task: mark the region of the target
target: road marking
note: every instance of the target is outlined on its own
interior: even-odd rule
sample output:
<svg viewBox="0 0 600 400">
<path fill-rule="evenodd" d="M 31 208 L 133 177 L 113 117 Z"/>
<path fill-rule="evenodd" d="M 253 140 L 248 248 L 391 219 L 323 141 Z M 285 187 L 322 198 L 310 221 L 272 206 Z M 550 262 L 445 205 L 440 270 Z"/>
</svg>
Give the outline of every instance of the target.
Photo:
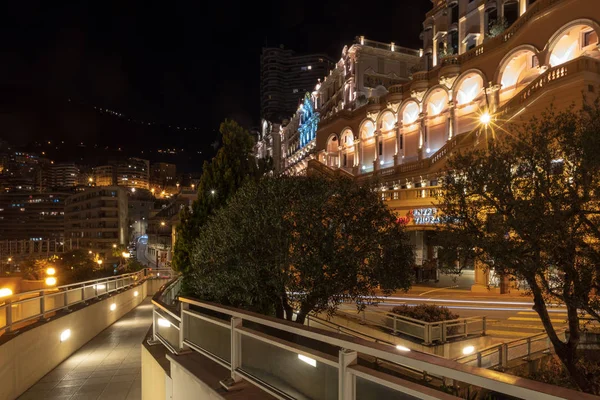
<svg viewBox="0 0 600 400">
<path fill-rule="evenodd" d="M 551 316 L 555 317 L 553 316 L 559 317 L 564 315 L 566 318 L 567 314 L 568 313 L 564 312 L 558 312 L 554 313 L 554 311 Z M 536 312 L 518 312 L 518 314 L 523 315 L 533 315 L 538 316 L 540 315 Z"/>
<path fill-rule="evenodd" d="M 499 328 L 508 328 L 527 329 L 531 329 L 544 330 L 545 328 L 540 324 L 533 325 L 521 324 L 511 324 L 497 323 L 493 323 L 492 326 Z"/>
<path fill-rule="evenodd" d="M 523 332 L 506 331 L 490 330 L 486 330 L 486 335 L 497 336 L 506 336 L 521 337 L 525 337 L 531 335 L 531 333 Z"/>
<path fill-rule="evenodd" d="M 458 285 L 454 285 L 449 287 L 439 288 L 427 291 L 420 294 L 417 296 L 422 296 L 426 294 L 442 290 L 456 288 L 458 287 Z"/>
<path fill-rule="evenodd" d="M 538 318 L 517 317 L 516 317 L 509 317 L 508 320 L 515 321 L 527 321 L 536 322 L 540 322 L 542 321 Z M 563 324 L 566 323 L 566 320 L 551 319 L 549 320 L 553 323 L 559 323 Z"/>
</svg>

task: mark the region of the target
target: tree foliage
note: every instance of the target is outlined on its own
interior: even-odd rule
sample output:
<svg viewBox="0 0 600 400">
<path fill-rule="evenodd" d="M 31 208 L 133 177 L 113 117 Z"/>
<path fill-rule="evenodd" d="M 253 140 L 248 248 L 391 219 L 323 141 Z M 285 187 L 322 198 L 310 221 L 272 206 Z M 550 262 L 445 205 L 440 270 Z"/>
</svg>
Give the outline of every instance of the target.
<svg viewBox="0 0 600 400">
<path fill-rule="evenodd" d="M 409 289 L 413 254 L 402 226 L 396 223 L 396 217 L 379 198 L 377 193 L 367 188 L 362 188 L 348 180 L 331 180 L 313 177 L 278 177 L 245 184 L 231 199 L 227 206 L 216 211 L 204 227 L 196 242 L 188 285 L 194 295 L 200 298 L 293 320 L 293 312 L 297 311 L 296 322 L 302 323 L 309 312 L 333 312 L 342 301 L 353 301 L 362 309 L 365 296 L 374 296 L 380 288 L 386 295 L 397 289 Z"/>
<path fill-rule="evenodd" d="M 572 108 L 559 112 L 551 107 L 539 118 L 535 118 L 524 124 L 510 126 L 500 139 L 490 142 L 488 150 L 472 150 L 454 156 L 449 162 L 450 173 L 445 183 L 441 208 L 445 215 L 445 231 L 442 235 L 447 254 L 470 254 L 486 268 L 495 268 L 496 272 L 525 282 L 534 301 L 534 306 L 556 351 L 575 384 L 584 391 L 596 393 L 600 391 L 599 382 L 594 382 L 585 372 L 578 361 L 577 352 L 583 321 L 581 317 L 584 312 L 600 322 L 600 306 L 597 295 L 600 285 L 600 231 L 598 227 L 600 212 L 598 205 L 600 193 L 600 109 L 597 102 L 579 109 Z M 568 315 L 568 336 L 563 341 L 551 323 L 548 309 L 551 304 L 564 304 Z"/>
<path fill-rule="evenodd" d="M 198 185 L 198 197 L 190 209 L 184 209 L 181 214 L 181 222 L 177 229 L 177 238 L 174 248 L 173 267 L 186 275 L 189 267 L 192 248 L 194 241 L 200 234 L 201 227 L 205 224 L 208 217 L 214 210 L 224 205 L 228 198 L 246 181 L 250 179 L 258 179 L 264 172 L 264 166 L 258 164 L 251 154 L 254 144 L 253 139 L 247 130 L 238 125 L 235 121 L 225 120 L 220 127 L 220 133 L 222 137 L 222 146 L 210 162 L 204 161 L 203 172 Z"/>
</svg>

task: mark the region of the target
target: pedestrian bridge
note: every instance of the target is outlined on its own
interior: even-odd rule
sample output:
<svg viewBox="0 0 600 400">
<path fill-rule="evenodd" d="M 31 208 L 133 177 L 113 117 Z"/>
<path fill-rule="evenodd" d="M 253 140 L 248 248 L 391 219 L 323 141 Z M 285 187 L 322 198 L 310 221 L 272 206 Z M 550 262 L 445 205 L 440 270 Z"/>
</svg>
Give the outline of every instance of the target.
<svg viewBox="0 0 600 400">
<path fill-rule="evenodd" d="M 590 395 L 448 360 L 432 355 L 294 323 L 177 295 L 181 281 L 168 271 L 146 269 L 137 273 L 71 285 L 48 291 L 15 295 L 0 304 L 0 399 L 30 399 L 49 398 L 72 399 L 322 399 L 459 399 L 472 392 L 527 399 L 596 399 Z"/>
</svg>

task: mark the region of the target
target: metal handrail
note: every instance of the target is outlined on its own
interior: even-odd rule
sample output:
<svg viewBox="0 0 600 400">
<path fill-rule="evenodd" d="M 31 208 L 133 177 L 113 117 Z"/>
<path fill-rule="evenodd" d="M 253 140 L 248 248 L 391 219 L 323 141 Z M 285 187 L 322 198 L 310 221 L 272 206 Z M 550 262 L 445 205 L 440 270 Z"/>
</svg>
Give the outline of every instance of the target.
<svg viewBox="0 0 600 400">
<path fill-rule="evenodd" d="M 24 326 L 31 321 L 43 318 L 48 314 L 68 309 L 75 305 L 89 301 L 122 289 L 137 285 L 155 274 L 165 273 L 169 274 L 173 272 L 169 269 L 159 269 L 145 268 L 137 272 L 85 281 L 51 288 L 44 288 L 37 290 L 18 293 L 1 299 L 0 312 L 4 311 L 4 325 L 0 327 L 0 333 L 9 333 L 14 331 L 15 325 Z M 20 305 L 21 311 L 27 303 L 38 301 L 38 305 L 34 305 L 35 312 L 28 316 L 15 320 L 14 314 Z M 48 301 L 61 297 L 60 305 L 55 307 L 47 307 Z M 69 298 L 69 294 L 80 291 L 81 295 L 71 302 Z M 86 289 L 93 288 L 93 293 L 87 296 Z"/>
<path fill-rule="evenodd" d="M 242 336 L 248 336 L 260 342 L 293 352 L 338 369 L 338 374 L 340 381 L 341 398 L 354 399 L 352 386 L 342 382 L 353 382 L 353 377 L 359 376 L 376 384 L 407 393 L 427 393 L 430 397 L 433 389 L 422 386 L 412 387 L 412 392 L 406 392 L 407 386 L 394 377 L 366 367 L 361 367 L 361 374 L 357 375 L 356 369 L 352 365 L 360 354 L 375 358 L 390 363 L 403 365 L 443 377 L 448 382 L 457 381 L 516 397 L 554 400 L 561 399 L 570 399 L 593 400 L 594 396 L 564 388 L 462 364 L 423 353 L 409 352 L 393 349 L 388 345 L 370 342 L 366 340 L 316 328 L 306 327 L 302 325 L 251 312 L 180 296 L 182 312 L 193 318 L 199 318 L 211 324 L 211 320 L 196 311 L 190 310 L 190 305 L 228 316 L 230 320 L 230 325 L 220 322 L 219 325 L 228 327 L 230 334 L 230 361 L 218 360 L 211 352 L 188 338 L 190 326 L 186 326 L 186 319 L 182 319 L 179 329 L 179 350 L 190 349 L 198 352 L 214 360 L 230 370 L 232 381 L 237 382 L 245 379 L 265 390 L 259 378 L 255 378 L 242 366 Z M 288 335 L 292 335 L 339 349 L 339 357 L 323 353 L 315 348 L 297 345 L 279 336 L 278 331 Z M 256 323 L 267 328 L 269 333 L 262 333 L 249 328 L 246 322 Z M 442 393 L 437 392 L 433 398 L 450 398 Z M 202 335 L 203 330 L 198 330 L 193 333 Z"/>
</svg>

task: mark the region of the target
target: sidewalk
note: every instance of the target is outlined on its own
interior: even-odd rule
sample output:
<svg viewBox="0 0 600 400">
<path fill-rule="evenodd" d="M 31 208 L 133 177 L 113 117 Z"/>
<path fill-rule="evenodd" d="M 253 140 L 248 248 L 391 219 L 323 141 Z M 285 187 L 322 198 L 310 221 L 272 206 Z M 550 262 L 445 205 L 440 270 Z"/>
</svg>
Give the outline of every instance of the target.
<svg viewBox="0 0 600 400">
<path fill-rule="evenodd" d="M 152 307 L 150 297 L 90 341 L 46 375 L 19 398 L 20 400 L 50 398 L 55 399 L 84 400 L 106 399 L 115 400 L 141 400 L 141 344 L 152 322 Z"/>
</svg>

